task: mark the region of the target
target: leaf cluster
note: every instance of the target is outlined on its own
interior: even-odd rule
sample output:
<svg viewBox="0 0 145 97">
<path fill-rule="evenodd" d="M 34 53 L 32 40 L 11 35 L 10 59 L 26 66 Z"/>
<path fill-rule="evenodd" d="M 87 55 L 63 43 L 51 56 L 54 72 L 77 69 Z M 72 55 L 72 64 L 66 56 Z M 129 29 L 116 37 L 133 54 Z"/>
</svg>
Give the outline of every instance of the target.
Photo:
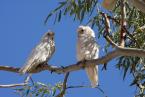
<svg viewBox="0 0 145 97">
<path fill-rule="evenodd" d="M 99 12 L 104 12 L 113 19 L 110 19 L 111 31 L 109 34 L 114 42 L 119 45 L 120 40 L 120 36 L 121 24 L 120 26 L 121 18 L 121 9 L 120 5 L 122 0 L 118 0 L 116 4 L 116 6 L 112 12 L 106 11 L 101 7 L 99 7 L 100 3 L 98 0 L 65 0 L 59 2 L 57 7 L 49 13 L 45 20 L 45 24 L 46 24 L 50 17 L 54 16 L 55 17 L 54 22 L 60 22 L 62 17 L 68 15 L 73 17 L 73 20 L 77 20 L 81 22 L 84 20 L 85 20 L 86 24 L 91 24 L 93 28 L 95 26 L 98 30 L 98 34 L 99 32 L 98 38 L 103 37 L 105 30 L 105 24 L 104 20 L 102 16 Z M 126 22 L 127 24 L 125 28 L 126 30 L 125 43 L 125 47 L 133 48 L 137 48 L 144 49 L 145 47 L 145 29 L 140 28 L 144 26 L 145 20 L 145 13 L 143 13 L 139 10 L 131 5 L 127 2 L 125 3 L 126 13 Z M 129 74 L 133 75 L 133 79 L 130 85 L 132 86 L 133 85 L 137 86 L 138 90 L 136 95 L 138 95 L 135 97 L 144 97 L 145 77 L 145 59 L 143 58 L 136 57 L 130 56 L 132 57 L 120 56 L 116 61 L 116 66 L 119 70 L 123 70 L 123 80 Z M 54 89 L 47 86 L 41 84 L 41 85 L 37 83 L 37 84 L 32 87 L 28 87 L 22 90 L 29 93 L 26 94 L 30 94 L 27 90 L 31 91 L 31 93 L 38 92 L 39 96 L 41 93 L 41 95 L 47 93 L 53 95 L 57 89 L 60 90 L 58 87 L 54 86 L 55 87 Z M 107 52 L 111 46 L 110 44 L 106 43 L 106 45 L 104 48 Z M 89 20 L 87 22 L 85 19 Z"/>
<path fill-rule="evenodd" d="M 45 84 L 40 82 L 36 82 L 31 85 L 28 85 L 20 88 L 16 88 L 15 90 L 17 94 L 18 94 L 22 97 L 55 97 L 59 91 L 60 92 L 62 89 L 62 83 L 60 82 L 57 83 L 53 86 L 49 84 Z"/>
</svg>

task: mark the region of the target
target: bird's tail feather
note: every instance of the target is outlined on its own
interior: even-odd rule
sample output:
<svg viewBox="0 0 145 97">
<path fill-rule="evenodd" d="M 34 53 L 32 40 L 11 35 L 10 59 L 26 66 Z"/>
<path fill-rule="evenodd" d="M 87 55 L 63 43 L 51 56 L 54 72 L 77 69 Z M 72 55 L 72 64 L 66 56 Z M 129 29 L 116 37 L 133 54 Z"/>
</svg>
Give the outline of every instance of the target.
<svg viewBox="0 0 145 97">
<path fill-rule="evenodd" d="M 94 65 L 90 65 L 90 66 L 85 68 L 86 71 L 91 83 L 91 85 L 94 89 L 97 85 L 98 87 L 98 66 Z"/>
<path fill-rule="evenodd" d="M 19 71 L 20 74 L 24 74 L 28 72 L 29 71 L 31 66 L 29 65 L 24 65 Z"/>
</svg>

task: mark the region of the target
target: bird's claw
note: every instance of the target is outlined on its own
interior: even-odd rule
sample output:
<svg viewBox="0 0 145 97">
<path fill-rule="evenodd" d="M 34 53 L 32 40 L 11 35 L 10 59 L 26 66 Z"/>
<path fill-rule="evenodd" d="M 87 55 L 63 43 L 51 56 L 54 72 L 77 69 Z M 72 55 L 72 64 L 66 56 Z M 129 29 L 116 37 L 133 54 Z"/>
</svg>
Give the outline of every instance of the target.
<svg viewBox="0 0 145 97">
<path fill-rule="evenodd" d="M 66 67 L 62 66 L 60 67 L 63 69 Z"/>
<path fill-rule="evenodd" d="M 56 70 L 54 69 L 55 70 L 51 70 L 51 74 Z"/>
<path fill-rule="evenodd" d="M 82 62 L 83 61 L 78 61 L 77 64 L 81 64 Z"/>
<path fill-rule="evenodd" d="M 102 66 L 102 70 L 107 70 L 107 63 L 104 63 L 103 68 Z"/>
<path fill-rule="evenodd" d="M 84 60 L 77 62 L 77 64 L 82 64 L 80 63 L 85 64 L 87 60 Z"/>
</svg>

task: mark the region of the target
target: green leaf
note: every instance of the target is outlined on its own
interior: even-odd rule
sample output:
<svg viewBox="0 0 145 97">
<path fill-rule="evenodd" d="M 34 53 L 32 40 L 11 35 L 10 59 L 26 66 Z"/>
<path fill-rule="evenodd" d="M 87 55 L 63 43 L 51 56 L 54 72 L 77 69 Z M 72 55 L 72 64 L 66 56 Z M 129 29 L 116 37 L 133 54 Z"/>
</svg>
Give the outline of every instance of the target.
<svg viewBox="0 0 145 97">
<path fill-rule="evenodd" d="M 59 6 L 50 12 L 46 18 L 44 23 L 46 24 L 49 18 L 55 13 L 63 7 L 64 7 L 67 2 L 68 1 L 63 1 L 65 2 L 59 2 L 60 6 Z"/>
<path fill-rule="evenodd" d="M 28 86 L 26 90 L 26 96 L 28 96 L 30 92 L 30 87 Z"/>
<path fill-rule="evenodd" d="M 127 72 L 130 66 L 130 63 L 128 58 L 126 58 L 124 62 L 124 69 L 123 80 L 125 79 Z"/>
<path fill-rule="evenodd" d="M 52 95 L 54 96 L 56 92 L 56 87 L 53 87 L 52 90 Z"/>
<path fill-rule="evenodd" d="M 58 22 L 60 22 L 61 18 L 61 9 L 59 12 Z"/>
</svg>

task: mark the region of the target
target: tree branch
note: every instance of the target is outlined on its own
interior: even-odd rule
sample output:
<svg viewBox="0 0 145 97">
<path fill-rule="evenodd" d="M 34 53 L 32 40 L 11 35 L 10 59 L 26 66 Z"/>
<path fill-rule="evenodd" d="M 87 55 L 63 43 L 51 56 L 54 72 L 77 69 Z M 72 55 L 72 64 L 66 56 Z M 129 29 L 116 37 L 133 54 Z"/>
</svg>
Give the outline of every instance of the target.
<svg viewBox="0 0 145 97">
<path fill-rule="evenodd" d="M 67 82 L 69 74 L 69 73 L 70 72 L 66 73 L 63 84 L 62 91 L 55 97 L 64 97 L 65 91 L 66 93 L 67 86 Z"/>
<path fill-rule="evenodd" d="M 31 76 L 31 74 L 29 74 L 26 78 L 23 83 L 13 84 L 1 85 L 0 84 L 0 88 L 10 88 L 20 86 L 26 86 L 27 85 L 29 80 Z M 13 71 L 15 70 L 10 70 Z M 8 65 L 7 67 L 9 67 Z"/>
<path fill-rule="evenodd" d="M 0 70 L 7 71 L 11 72 L 18 73 L 18 72 L 20 68 L 13 67 L 7 66 L 0 66 Z"/>
<path fill-rule="evenodd" d="M 104 38 L 113 46 L 111 47 L 116 47 L 117 46 L 112 40 L 109 36 L 111 35 L 109 34 L 111 30 L 110 26 L 110 22 L 108 16 L 107 18 L 107 14 L 101 12 L 101 13 L 105 20 L 105 27 Z"/>
<path fill-rule="evenodd" d="M 46 70 L 57 73 L 59 74 L 64 73 L 75 71 L 82 69 L 85 69 L 83 68 L 91 64 L 95 64 L 98 65 L 106 63 L 115 58 L 121 56 L 134 56 L 141 57 L 145 57 L 145 50 L 141 49 L 133 48 L 123 48 L 119 46 L 117 46 L 115 50 L 110 52 L 104 56 L 101 57 L 97 59 L 91 60 L 87 60 L 85 63 L 85 65 L 83 64 L 84 62 L 77 62 L 76 64 L 72 64 L 68 66 L 62 67 L 55 66 L 46 64 L 41 65 L 34 70 L 34 71 L 28 73 L 38 73 L 42 71 Z M 16 68 L 8 66 L 0 66 L 0 70 L 8 71 L 18 73 L 18 72 L 20 68 Z"/>
<path fill-rule="evenodd" d="M 4 85 L 0 85 L 0 88 L 8 88 L 20 86 L 24 86 L 28 84 L 29 83 L 21 83 L 17 84 L 12 84 Z"/>
<path fill-rule="evenodd" d="M 132 40 L 133 42 L 134 40 L 138 48 L 140 48 L 139 42 L 138 42 L 134 36 L 136 33 L 137 32 L 133 32 L 133 34 L 130 34 L 130 33 L 124 25 L 122 28 L 126 33 Z M 116 19 L 108 15 L 107 14 L 107 18 L 112 20 L 116 23 L 120 25 L 120 19 Z M 145 30 L 145 25 L 141 27 L 138 29 L 142 31 L 144 28 Z M 101 14 L 104 14 L 104 13 L 101 12 Z M 102 16 L 103 16 L 104 15 L 102 15 Z M 105 18 L 105 17 L 104 16 L 104 18 Z"/>
<path fill-rule="evenodd" d="M 124 27 L 126 27 L 126 13 L 125 2 L 127 1 L 121 0 L 120 1 L 121 5 L 120 3 L 121 7 L 120 5 L 121 9 L 121 25 L 120 38 L 120 46 L 124 47 L 125 45 L 125 37 L 126 33 L 125 32 Z"/>
</svg>

